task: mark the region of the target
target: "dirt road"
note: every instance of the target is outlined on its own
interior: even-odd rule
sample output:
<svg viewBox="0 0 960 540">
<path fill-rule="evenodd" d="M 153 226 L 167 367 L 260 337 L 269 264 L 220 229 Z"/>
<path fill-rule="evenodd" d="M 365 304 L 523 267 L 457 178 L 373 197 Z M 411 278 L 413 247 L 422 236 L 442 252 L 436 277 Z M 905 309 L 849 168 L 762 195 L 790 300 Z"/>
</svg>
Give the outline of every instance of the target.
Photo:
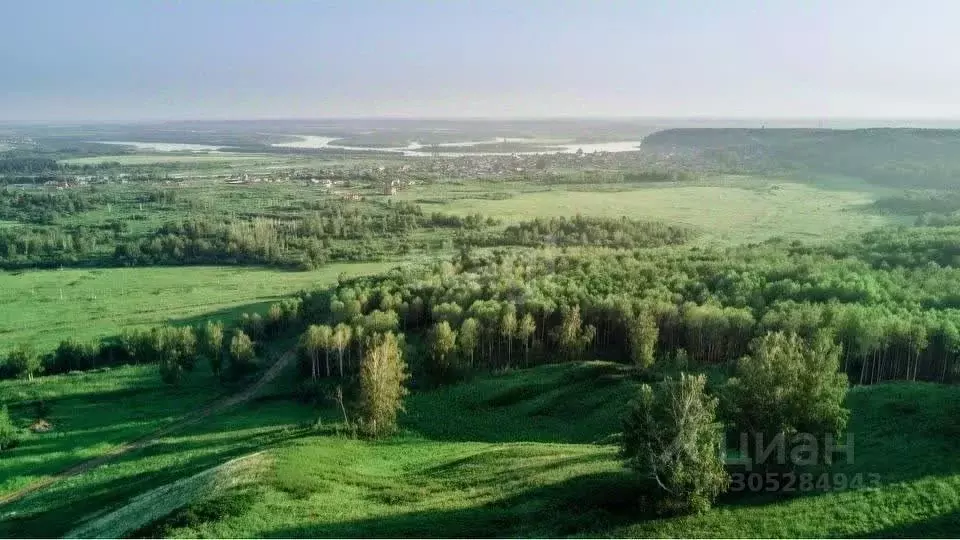
<svg viewBox="0 0 960 540">
<path fill-rule="evenodd" d="M 294 351 L 287 351 L 255 382 L 241 392 L 227 396 L 214 402 L 140 438 L 121 445 L 99 456 L 80 463 L 56 474 L 35 482 L 7 495 L 0 497 L 0 506 L 14 502 L 46 488 L 55 483 L 84 473 L 129 452 L 140 449 L 173 432 L 195 424 L 213 415 L 218 414 L 230 408 L 250 400 L 266 385 L 277 377 L 295 358 Z"/>
</svg>

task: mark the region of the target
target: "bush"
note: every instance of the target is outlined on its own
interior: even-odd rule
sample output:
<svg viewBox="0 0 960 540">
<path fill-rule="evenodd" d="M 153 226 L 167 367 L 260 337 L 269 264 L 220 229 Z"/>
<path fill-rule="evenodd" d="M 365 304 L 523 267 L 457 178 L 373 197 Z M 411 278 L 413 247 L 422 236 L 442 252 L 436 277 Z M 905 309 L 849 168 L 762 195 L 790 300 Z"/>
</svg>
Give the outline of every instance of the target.
<svg viewBox="0 0 960 540">
<path fill-rule="evenodd" d="M 176 362 L 176 360 L 171 358 L 162 358 L 159 364 L 159 371 L 162 381 L 167 384 L 179 384 L 183 377 L 183 366 Z"/>
<path fill-rule="evenodd" d="M 49 372 L 64 373 L 76 370 L 86 370 L 96 368 L 96 360 L 99 354 L 99 348 L 93 344 L 79 342 L 78 340 L 71 338 L 61 342 L 53 355 Z"/>
<path fill-rule="evenodd" d="M 643 385 L 625 420 L 621 454 L 628 466 L 656 484 L 662 495 L 659 504 L 661 511 L 670 513 L 702 512 L 708 510 L 717 496 L 728 488 L 729 478 L 724 467 L 722 452 L 723 435 L 722 428 L 716 419 L 717 400 L 705 393 L 706 378 L 702 375 L 696 376 L 681 374 L 679 381 L 668 377 L 654 387 Z"/>
<path fill-rule="evenodd" d="M 230 365 L 235 374 L 240 375 L 244 374 L 252 370 L 255 365 L 255 351 L 253 343 L 249 336 L 243 330 L 237 329 L 234 332 L 229 345 Z"/>
<path fill-rule="evenodd" d="M 192 371 L 195 364 L 197 351 L 197 338 L 192 327 L 176 327 L 168 326 L 155 329 L 151 333 L 155 351 L 158 358 L 161 377 L 164 382 L 171 384 L 179 383 L 185 371 Z"/>
<path fill-rule="evenodd" d="M 35 352 L 31 346 L 27 344 L 21 344 L 8 354 L 7 360 L 7 364 L 16 377 L 23 378 L 30 380 L 42 371 L 42 364 L 41 359 Z"/>
<path fill-rule="evenodd" d="M 0 451 L 8 450 L 17 446 L 21 440 L 22 436 L 22 431 L 16 427 L 13 423 L 6 404 L 0 410 Z"/>
<path fill-rule="evenodd" d="M 223 324 L 219 321 L 207 321 L 205 325 L 198 327 L 198 352 L 203 356 L 207 358 L 210 364 L 211 370 L 215 375 L 220 375 L 222 368 L 224 337 L 224 331 Z"/>
<path fill-rule="evenodd" d="M 811 346 L 795 334 L 767 333 L 752 344 L 752 354 L 740 360 L 734 377 L 729 380 L 725 392 L 725 405 L 738 432 L 748 436 L 747 452 L 756 452 L 757 441 L 765 447 L 782 435 L 788 444 L 798 434 L 808 434 L 818 438 L 828 434 L 837 435 L 845 428 L 850 412 L 843 407 L 848 385 L 847 377 L 839 371 L 840 348 L 824 335 L 816 336 Z"/>
</svg>

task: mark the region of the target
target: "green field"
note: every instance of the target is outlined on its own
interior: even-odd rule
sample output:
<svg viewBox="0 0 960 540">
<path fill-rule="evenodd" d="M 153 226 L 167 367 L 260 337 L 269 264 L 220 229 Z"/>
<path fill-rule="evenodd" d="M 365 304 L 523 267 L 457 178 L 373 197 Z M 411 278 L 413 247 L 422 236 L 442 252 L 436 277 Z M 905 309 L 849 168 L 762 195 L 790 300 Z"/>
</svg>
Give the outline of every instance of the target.
<svg viewBox="0 0 960 540">
<path fill-rule="evenodd" d="M 865 207 L 876 199 L 871 192 L 828 189 L 806 184 L 752 178 L 747 180 L 697 185 L 670 184 L 645 186 L 596 186 L 587 191 L 586 186 L 568 187 L 545 187 L 539 190 L 519 186 L 494 188 L 466 185 L 440 191 L 431 186 L 404 191 L 398 196 L 405 200 L 434 202 L 425 208 L 465 214 L 477 212 L 512 222 L 541 217 L 584 215 L 659 220 L 690 225 L 706 231 L 704 242 L 739 243 L 760 241 L 775 236 L 797 239 L 818 239 L 850 234 L 897 222 L 896 218 L 867 212 Z"/>
<path fill-rule="evenodd" d="M 25 383 L 14 380 L 0 381 L 0 402 L 10 405 L 14 416 L 22 416 L 27 423 L 33 413 L 32 403 L 43 399 L 51 409 L 49 421 L 55 426 L 52 432 L 32 435 L 17 448 L 5 453 L 0 463 L 0 494 L 5 494 L 29 483 L 65 469 L 83 460 L 95 457 L 122 443 L 128 442 L 149 432 L 217 397 L 219 391 L 209 370 L 200 369 L 177 388 L 162 383 L 155 366 L 124 366 L 103 371 L 44 377 Z"/>
<path fill-rule="evenodd" d="M 218 267 L 169 267 L 47 270 L 0 273 L 0 352 L 23 342 L 32 343 L 39 352 L 54 348 L 59 341 L 70 337 L 89 340 L 117 334 L 126 329 L 149 327 L 169 323 L 193 322 L 201 318 L 235 318 L 240 310 L 263 310 L 269 302 L 304 289 L 311 290 L 334 282 L 341 272 L 353 275 L 379 272 L 397 264 L 388 262 L 332 264 L 316 271 L 294 272 L 256 268 Z"/>
<path fill-rule="evenodd" d="M 856 389 L 848 396 L 856 445 L 853 463 L 835 465 L 831 473 L 879 475 L 878 487 L 790 496 L 727 495 L 708 513 L 692 517 L 651 519 L 639 509 L 636 477 L 620 465 L 613 442 L 619 429 L 619 418 L 637 383 L 623 366 L 604 363 L 576 363 L 481 377 L 443 390 L 416 393 L 409 401 L 400 437 L 380 442 L 366 442 L 337 436 L 329 426 L 338 416 L 333 406 L 321 409 L 322 427 L 309 428 L 317 412 L 286 400 L 264 399 L 162 439 L 155 444 L 1 510 L 0 536 L 119 536 L 130 534 L 182 537 L 509 536 L 812 536 L 947 536 L 960 524 L 960 455 L 955 450 L 959 396 L 957 387 L 902 383 Z M 83 402 L 94 416 L 142 398 L 121 394 L 108 403 L 102 398 L 126 382 L 135 389 L 145 382 L 118 378 L 126 371 L 113 370 L 108 388 L 87 387 Z M 86 448 L 84 434 L 67 432 L 58 439 L 44 436 L 52 448 Z M 229 476 L 215 466 L 255 451 L 261 454 L 229 465 Z M 15 450 L 11 468 L 21 461 Z M 124 368 L 133 376 L 138 368 Z"/>
</svg>

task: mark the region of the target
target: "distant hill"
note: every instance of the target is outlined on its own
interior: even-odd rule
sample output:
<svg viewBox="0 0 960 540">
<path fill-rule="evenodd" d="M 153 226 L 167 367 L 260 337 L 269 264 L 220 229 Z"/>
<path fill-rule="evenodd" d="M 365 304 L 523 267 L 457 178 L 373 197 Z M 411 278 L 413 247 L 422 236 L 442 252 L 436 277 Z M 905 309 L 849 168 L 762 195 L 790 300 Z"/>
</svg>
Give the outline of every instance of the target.
<svg viewBox="0 0 960 540">
<path fill-rule="evenodd" d="M 789 173 L 793 172 L 858 177 L 872 183 L 894 187 L 920 187 L 935 188 L 960 187 L 960 130 L 944 129 L 882 128 L 844 130 L 814 129 L 717 129 L 685 128 L 664 130 L 650 135 L 644 139 L 642 151 L 659 161 L 714 171 L 744 173 Z"/>
</svg>

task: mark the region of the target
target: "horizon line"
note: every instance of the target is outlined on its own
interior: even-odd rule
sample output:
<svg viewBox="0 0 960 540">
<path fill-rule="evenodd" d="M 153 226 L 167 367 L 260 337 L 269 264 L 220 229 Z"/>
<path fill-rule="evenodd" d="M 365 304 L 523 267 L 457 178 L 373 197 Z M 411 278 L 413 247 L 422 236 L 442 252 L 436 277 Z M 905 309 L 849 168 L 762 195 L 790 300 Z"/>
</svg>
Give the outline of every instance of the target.
<svg viewBox="0 0 960 540">
<path fill-rule="evenodd" d="M 702 115 L 662 116 L 576 116 L 566 115 L 544 116 L 426 116 L 404 115 L 348 115 L 346 116 L 280 116 L 224 118 L 220 117 L 188 117 L 121 119 L 96 119 L 0 120 L 0 125 L 14 126 L 19 125 L 99 125 L 107 124 L 126 125 L 220 122 L 227 123 L 254 122 L 335 121 L 403 121 L 446 122 L 507 122 L 592 121 L 632 122 L 645 121 L 728 121 L 819 122 L 848 121 L 867 122 L 871 121 L 894 122 L 960 122 L 960 116 L 775 116 L 724 116 Z"/>
</svg>

